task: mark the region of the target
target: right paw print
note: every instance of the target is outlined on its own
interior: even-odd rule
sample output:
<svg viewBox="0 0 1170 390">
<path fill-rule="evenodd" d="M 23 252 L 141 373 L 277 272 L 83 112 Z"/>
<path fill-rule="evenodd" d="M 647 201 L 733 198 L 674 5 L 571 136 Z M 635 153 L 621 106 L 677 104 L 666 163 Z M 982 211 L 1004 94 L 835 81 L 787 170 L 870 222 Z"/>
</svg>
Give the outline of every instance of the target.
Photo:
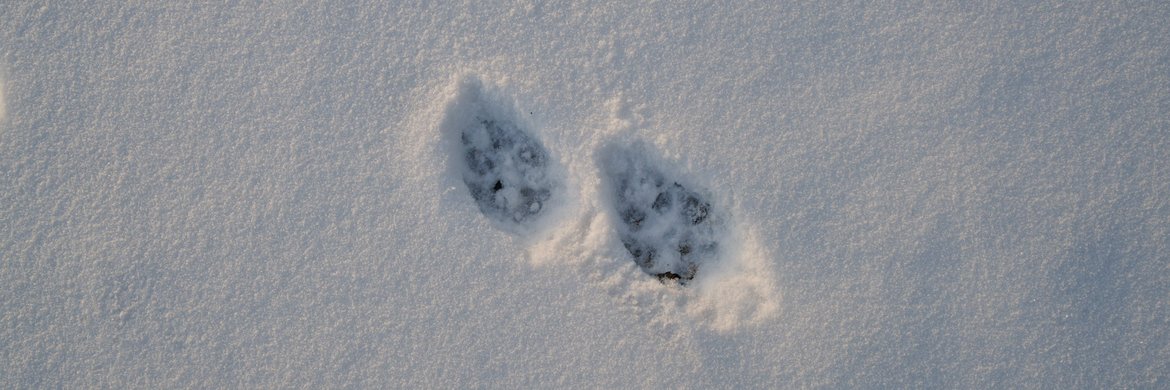
<svg viewBox="0 0 1170 390">
<path fill-rule="evenodd" d="M 722 224 L 713 216 L 714 210 L 708 199 L 680 182 L 680 178 L 670 178 L 647 158 L 648 147 L 640 143 L 630 147 L 611 145 L 601 155 L 601 163 L 604 176 L 612 190 L 613 207 L 621 222 L 617 227 L 622 243 L 642 270 L 662 280 L 677 280 L 682 283 L 692 280 L 705 261 L 717 255 L 719 248 L 717 237 Z"/>
</svg>

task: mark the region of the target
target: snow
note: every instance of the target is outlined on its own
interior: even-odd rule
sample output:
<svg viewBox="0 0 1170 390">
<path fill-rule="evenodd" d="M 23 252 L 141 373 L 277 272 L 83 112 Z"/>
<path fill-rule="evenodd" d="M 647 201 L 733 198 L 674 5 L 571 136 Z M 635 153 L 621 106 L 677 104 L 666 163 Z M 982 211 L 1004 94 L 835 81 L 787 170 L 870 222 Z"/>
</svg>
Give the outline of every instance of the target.
<svg viewBox="0 0 1170 390">
<path fill-rule="evenodd" d="M 4 95 L 4 84 L 3 73 L 4 72 L 0 71 L 0 123 L 2 123 L 6 115 L 6 107 Z"/>
<path fill-rule="evenodd" d="M 224 388 L 284 387 L 453 388 L 959 387 L 1160 388 L 1170 386 L 1170 118 L 1170 10 L 1165 4 L 992 2 L 979 4 L 841 3 L 622 4 L 586 2 L 349 3 L 163 4 L 8 2 L 0 4 L 0 353 L 0 387 Z M 621 212 L 672 188 L 670 178 L 719 217 L 696 225 L 718 249 L 698 258 L 694 280 L 660 280 L 637 264 L 623 234 L 670 253 L 681 245 L 687 219 L 665 211 L 652 233 L 636 233 Z M 546 150 L 549 164 L 491 173 L 498 180 L 552 188 L 538 209 L 517 200 L 524 185 L 476 200 L 461 134 L 487 117 L 511 124 L 505 132 Z M 624 162 L 637 162 L 665 179 L 635 196 L 620 195 Z M 498 159 L 514 169 L 527 159 L 518 151 Z"/>
</svg>

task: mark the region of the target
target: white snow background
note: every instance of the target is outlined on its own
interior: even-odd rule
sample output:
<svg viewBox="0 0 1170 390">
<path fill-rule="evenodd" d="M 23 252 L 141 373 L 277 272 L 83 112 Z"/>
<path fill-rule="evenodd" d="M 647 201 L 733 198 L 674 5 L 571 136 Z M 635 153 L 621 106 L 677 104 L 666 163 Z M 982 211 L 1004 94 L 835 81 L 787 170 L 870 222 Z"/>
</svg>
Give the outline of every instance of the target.
<svg viewBox="0 0 1170 390">
<path fill-rule="evenodd" d="M 0 13 L 0 388 L 524 388 L 726 388 L 1167 388 L 1170 384 L 1170 7 L 1166 2 L 722 2 L 710 4 L 575 2 L 159 2 L 5 1 Z M 602 173 L 606 148 L 640 143 L 662 171 L 699 188 L 729 217 L 721 253 L 686 286 L 660 282 L 637 267 L 617 236 L 618 219 Z M 452 129 L 475 111 L 491 112 L 519 125 L 547 147 L 565 191 L 540 222 L 523 231 L 504 227 L 482 215 L 460 179 Z"/>
</svg>

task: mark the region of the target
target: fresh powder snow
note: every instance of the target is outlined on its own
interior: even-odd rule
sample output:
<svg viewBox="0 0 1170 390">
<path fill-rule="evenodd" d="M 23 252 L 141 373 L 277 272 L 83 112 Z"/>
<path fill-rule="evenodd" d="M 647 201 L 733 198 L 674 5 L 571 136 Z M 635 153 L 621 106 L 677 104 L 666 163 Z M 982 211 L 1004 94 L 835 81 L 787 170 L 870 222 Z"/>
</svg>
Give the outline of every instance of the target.
<svg viewBox="0 0 1170 390">
<path fill-rule="evenodd" d="M 89 2 L 28 0 L 0 4 L 0 388 L 1170 388 L 1170 23 L 1170 4 L 1155 2 L 735 2 L 479 1 L 457 2 Z"/>
</svg>

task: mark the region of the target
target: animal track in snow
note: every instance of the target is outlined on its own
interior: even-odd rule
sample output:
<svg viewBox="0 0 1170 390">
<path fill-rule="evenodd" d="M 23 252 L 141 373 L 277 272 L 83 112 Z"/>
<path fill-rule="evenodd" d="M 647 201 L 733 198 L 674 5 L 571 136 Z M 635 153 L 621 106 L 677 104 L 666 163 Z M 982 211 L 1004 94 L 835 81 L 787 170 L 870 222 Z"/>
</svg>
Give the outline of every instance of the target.
<svg viewBox="0 0 1170 390">
<path fill-rule="evenodd" d="M 630 147 L 612 145 L 602 152 L 601 162 L 603 173 L 612 193 L 612 205 L 619 219 L 618 230 L 621 241 L 643 271 L 662 280 L 675 279 L 684 284 L 694 278 L 704 262 L 716 256 L 719 250 L 718 237 L 722 227 L 721 218 L 708 199 L 693 186 L 682 182 L 681 178 L 671 177 L 649 160 L 647 147 L 640 143 Z"/>
<path fill-rule="evenodd" d="M 628 133 L 604 143 L 580 145 L 592 152 L 596 176 L 585 167 L 569 170 L 541 140 L 539 131 L 500 89 L 487 86 L 476 76 L 468 74 L 445 90 L 447 101 L 439 117 L 440 142 L 435 143 L 446 163 L 441 179 L 443 202 L 457 202 L 464 211 L 469 196 L 492 226 L 518 236 L 527 248 L 527 259 L 537 264 L 571 265 L 622 302 L 629 303 L 641 313 L 649 313 L 651 321 L 673 324 L 679 312 L 715 330 L 728 330 L 772 316 L 779 306 L 767 261 L 772 258 L 743 220 L 732 218 L 724 203 L 691 175 L 675 167 L 649 144 L 637 141 Z M 663 284 L 666 289 L 651 288 L 655 279 L 627 273 L 629 263 L 611 261 L 614 249 Z M 625 250 L 614 248 L 614 232 Z M 417 153 L 427 153 L 426 148 L 410 148 Z M 596 183 L 596 190 L 578 185 Z M 468 192 L 458 189 L 460 179 Z"/>
<path fill-rule="evenodd" d="M 472 104 L 467 108 L 475 111 L 460 124 L 459 137 L 463 180 L 480 211 L 486 216 L 504 225 L 525 225 L 536 219 L 546 211 L 549 201 L 556 195 L 557 183 L 549 173 L 551 158 L 546 148 L 534 137 L 520 127 L 511 117 L 487 108 L 487 103 L 481 100 L 478 85 L 471 85 L 470 89 Z"/>
</svg>

